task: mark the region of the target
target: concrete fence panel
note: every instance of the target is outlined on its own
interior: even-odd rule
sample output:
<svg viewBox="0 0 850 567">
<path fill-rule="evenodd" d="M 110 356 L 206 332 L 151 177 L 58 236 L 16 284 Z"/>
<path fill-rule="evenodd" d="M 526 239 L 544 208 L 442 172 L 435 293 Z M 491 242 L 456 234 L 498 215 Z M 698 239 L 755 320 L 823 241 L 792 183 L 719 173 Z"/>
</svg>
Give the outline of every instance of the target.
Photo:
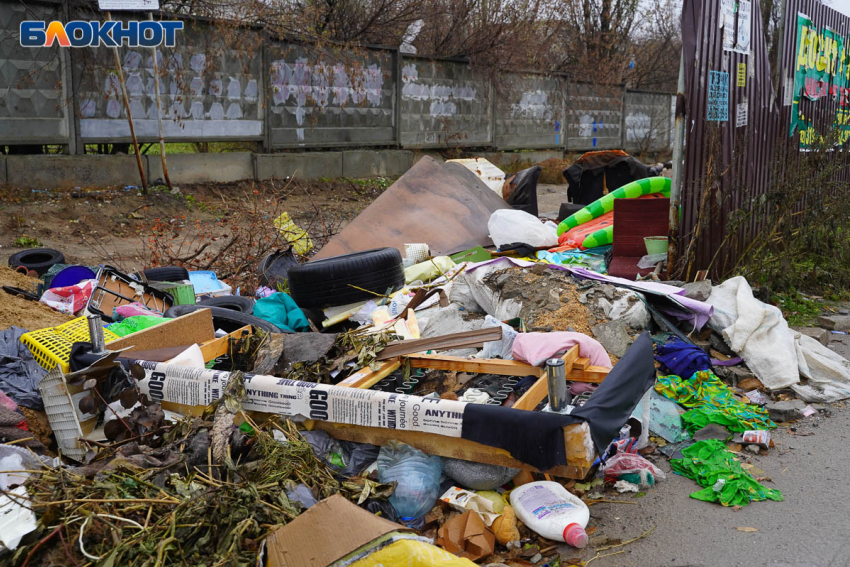
<svg viewBox="0 0 850 567">
<path fill-rule="evenodd" d="M 69 144 L 72 133 L 71 118 L 73 114 L 69 106 L 68 72 L 69 50 L 57 47 L 33 49 L 20 46 L 20 23 L 25 20 L 42 19 L 49 21 L 63 19 L 61 3 L 0 2 L 0 99 L 0 144 Z"/>
<path fill-rule="evenodd" d="M 566 126 L 566 150 L 583 151 L 621 148 L 623 131 L 623 99 L 624 91 L 621 86 L 598 85 L 579 83 L 567 85 Z"/>
<path fill-rule="evenodd" d="M 500 149 L 519 149 L 558 148 L 564 146 L 563 128 L 565 115 L 564 83 L 561 77 L 532 74 L 505 74 L 500 76 L 496 88 L 495 121 L 495 146 Z"/>
<path fill-rule="evenodd" d="M 396 125 L 396 53 L 388 50 L 366 49 L 354 51 L 289 44 L 276 44 L 267 48 L 269 81 L 268 98 L 270 142 L 272 148 L 328 147 L 393 145 L 397 144 Z"/>
<path fill-rule="evenodd" d="M 443 148 L 477 146 L 490 146 L 493 142 L 492 115 L 492 86 L 487 77 L 475 71 L 466 63 L 454 61 L 419 58 L 406 56 L 402 58 L 400 103 L 401 115 L 401 145 L 405 148 Z"/>
<path fill-rule="evenodd" d="M 264 136 L 262 50 L 263 36 L 257 31 L 213 26 L 201 21 L 187 20 L 175 48 L 159 47 L 157 57 L 164 135 L 167 141 L 191 141 L 262 140 Z M 75 76 L 79 76 L 78 95 L 80 134 L 83 143 L 112 142 L 129 142 L 131 138 L 112 49 L 105 47 L 73 50 Z M 129 48 L 125 46 L 119 52 L 136 134 L 140 142 L 153 142 L 159 139 L 158 113 L 155 94 L 153 48 Z M 139 18 L 134 14 L 121 19 Z M 98 14 L 87 16 L 97 18 Z"/>
</svg>

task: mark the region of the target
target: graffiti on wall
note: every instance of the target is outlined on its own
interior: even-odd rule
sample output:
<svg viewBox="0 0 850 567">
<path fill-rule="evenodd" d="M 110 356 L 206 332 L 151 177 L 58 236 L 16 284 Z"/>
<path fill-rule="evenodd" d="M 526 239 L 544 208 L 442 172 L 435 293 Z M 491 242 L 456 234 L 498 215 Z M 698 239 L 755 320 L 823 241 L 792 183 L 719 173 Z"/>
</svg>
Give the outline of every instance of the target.
<svg viewBox="0 0 850 567">
<path fill-rule="evenodd" d="M 802 13 L 797 15 L 797 32 L 796 59 L 790 130 L 788 135 L 792 136 L 799 129 L 801 145 L 808 146 L 818 142 L 823 135 L 806 115 L 803 106 L 830 101 L 837 106 L 833 127 L 839 129 L 840 135 L 838 142 L 843 143 L 850 138 L 850 51 L 850 42 L 836 32 L 824 26 L 819 30 L 814 22 Z"/>
<path fill-rule="evenodd" d="M 430 101 L 430 116 L 434 118 L 455 116 L 458 112 L 457 101 L 475 101 L 477 94 L 476 88 L 468 85 L 454 85 L 443 83 L 435 83 L 427 84 L 420 82 L 418 69 L 416 64 L 410 63 L 405 65 L 402 70 L 402 98 L 417 101 Z"/>
</svg>

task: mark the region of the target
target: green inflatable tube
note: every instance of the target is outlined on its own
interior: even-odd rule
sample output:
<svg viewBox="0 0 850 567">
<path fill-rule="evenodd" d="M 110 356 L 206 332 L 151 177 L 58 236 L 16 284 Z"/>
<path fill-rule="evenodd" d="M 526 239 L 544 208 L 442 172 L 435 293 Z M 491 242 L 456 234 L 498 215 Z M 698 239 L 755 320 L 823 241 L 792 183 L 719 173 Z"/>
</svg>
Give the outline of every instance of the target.
<svg viewBox="0 0 850 567">
<path fill-rule="evenodd" d="M 671 179 L 664 177 L 652 177 L 638 180 L 627 184 L 598 199 L 564 220 L 558 225 L 557 232 L 559 236 L 563 233 L 575 227 L 585 223 L 613 210 L 614 200 L 621 198 L 634 198 L 653 193 L 662 193 L 669 197 L 671 186 Z M 585 242 L 599 232 L 610 231 L 612 227 L 608 227 L 586 237 Z M 606 244 L 610 244 L 610 235 L 609 240 Z"/>
</svg>

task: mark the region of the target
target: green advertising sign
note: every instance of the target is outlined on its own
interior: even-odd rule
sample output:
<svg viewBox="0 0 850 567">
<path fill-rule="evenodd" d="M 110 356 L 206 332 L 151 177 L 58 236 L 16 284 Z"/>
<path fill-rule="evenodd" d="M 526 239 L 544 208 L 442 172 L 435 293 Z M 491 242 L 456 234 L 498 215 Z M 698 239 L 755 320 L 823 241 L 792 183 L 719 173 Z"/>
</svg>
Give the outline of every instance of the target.
<svg viewBox="0 0 850 567">
<path fill-rule="evenodd" d="M 815 101 L 835 101 L 837 109 L 834 127 L 841 129 L 841 144 L 850 138 L 850 76 L 850 54 L 845 50 L 850 47 L 840 35 L 825 26 L 820 31 L 807 16 L 798 13 L 797 24 L 796 68 L 794 84 L 793 109 L 789 135 L 793 136 L 794 132 L 799 129 L 800 133 L 801 145 L 808 146 L 818 141 L 823 134 L 815 129 L 810 118 L 806 117 L 801 110 L 799 103 L 802 97 Z"/>
</svg>

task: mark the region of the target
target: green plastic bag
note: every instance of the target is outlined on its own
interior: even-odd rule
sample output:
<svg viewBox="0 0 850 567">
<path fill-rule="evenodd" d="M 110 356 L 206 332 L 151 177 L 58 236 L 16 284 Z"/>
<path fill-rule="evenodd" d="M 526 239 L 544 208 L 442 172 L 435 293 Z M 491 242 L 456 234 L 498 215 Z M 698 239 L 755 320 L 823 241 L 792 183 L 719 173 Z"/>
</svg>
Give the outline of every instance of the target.
<svg viewBox="0 0 850 567">
<path fill-rule="evenodd" d="M 109 325 L 107 329 L 121 337 L 161 324 L 171 319 L 171 318 L 141 315 L 126 318 L 119 322 Z"/>
<path fill-rule="evenodd" d="M 718 502 L 725 506 L 744 506 L 753 501 L 773 500 L 784 501 L 782 493 L 778 490 L 766 488 L 745 471 L 735 456 L 727 450 L 723 442 L 715 439 L 698 442 L 682 450 L 683 458 L 670 460 L 671 466 L 675 472 L 695 481 L 705 489 L 691 493 L 690 497 L 707 502 Z M 714 489 L 720 480 L 724 481 L 719 489 Z"/>
</svg>

